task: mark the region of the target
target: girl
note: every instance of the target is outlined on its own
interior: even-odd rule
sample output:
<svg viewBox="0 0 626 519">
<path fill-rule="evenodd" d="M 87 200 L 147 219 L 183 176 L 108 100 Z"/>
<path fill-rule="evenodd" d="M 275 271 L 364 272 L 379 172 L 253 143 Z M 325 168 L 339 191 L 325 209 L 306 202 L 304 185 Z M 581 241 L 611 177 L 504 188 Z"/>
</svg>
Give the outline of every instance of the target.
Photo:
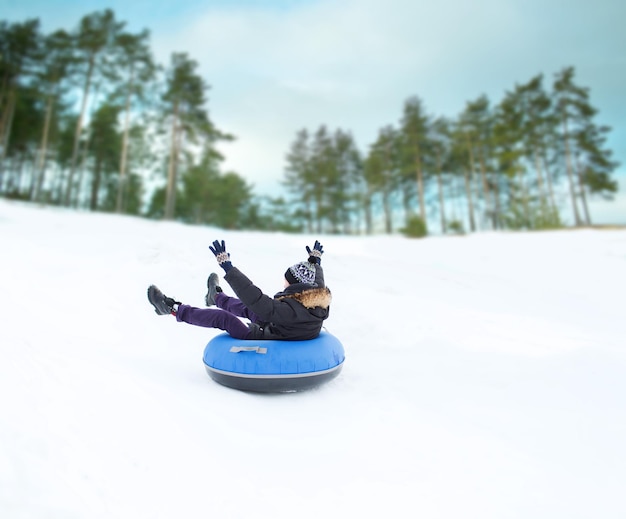
<svg viewBox="0 0 626 519">
<path fill-rule="evenodd" d="M 148 289 L 148 298 L 158 315 L 174 315 L 178 321 L 198 326 L 216 328 L 226 331 L 234 338 L 248 340 L 256 339 L 275 340 L 308 340 L 318 336 L 324 320 L 328 318 L 332 298 L 330 290 L 325 286 L 321 260 L 323 248 L 317 240 L 312 250 L 307 246 L 308 260 L 294 264 L 286 270 L 284 289 L 272 297 L 264 294 L 237 268 L 233 266 L 225 247 L 225 242 L 215 240 L 210 248 L 225 273 L 225 278 L 238 298 L 226 296 L 218 284 L 218 275 L 212 272 L 207 281 L 208 292 L 205 298 L 208 307 L 214 305 L 218 308 L 197 308 L 183 304 L 165 295 L 153 284 Z M 247 325 L 241 321 L 240 316 L 251 321 Z"/>
</svg>

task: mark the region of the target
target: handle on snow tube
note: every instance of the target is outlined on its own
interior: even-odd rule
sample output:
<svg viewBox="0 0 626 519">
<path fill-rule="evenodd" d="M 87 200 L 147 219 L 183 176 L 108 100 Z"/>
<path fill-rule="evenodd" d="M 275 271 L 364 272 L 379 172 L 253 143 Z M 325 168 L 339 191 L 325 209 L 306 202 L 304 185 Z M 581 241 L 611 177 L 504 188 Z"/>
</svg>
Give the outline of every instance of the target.
<svg viewBox="0 0 626 519">
<path fill-rule="evenodd" d="M 260 354 L 266 354 L 267 352 L 267 348 L 256 346 L 232 346 L 229 351 L 233 353 L 248 352 L 254 352 Z"/>
</svg>

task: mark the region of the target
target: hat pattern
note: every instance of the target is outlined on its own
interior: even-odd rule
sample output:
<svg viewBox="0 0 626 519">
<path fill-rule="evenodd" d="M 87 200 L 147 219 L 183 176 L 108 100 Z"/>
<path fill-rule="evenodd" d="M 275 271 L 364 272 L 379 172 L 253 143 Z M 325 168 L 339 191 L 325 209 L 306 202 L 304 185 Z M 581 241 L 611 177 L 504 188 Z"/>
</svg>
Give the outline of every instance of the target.
<svg viewBox="0 0 626 519">
<path fill-rule="evenodd" d="M 289 267 L 286 272 L 285 277 L 290 284 L 298 283 L 302 283 L 314 285 L 315 283 L 316 271 L 314 265 L 313 265 L 307 261 L 303 261 Z"/>
</svg>

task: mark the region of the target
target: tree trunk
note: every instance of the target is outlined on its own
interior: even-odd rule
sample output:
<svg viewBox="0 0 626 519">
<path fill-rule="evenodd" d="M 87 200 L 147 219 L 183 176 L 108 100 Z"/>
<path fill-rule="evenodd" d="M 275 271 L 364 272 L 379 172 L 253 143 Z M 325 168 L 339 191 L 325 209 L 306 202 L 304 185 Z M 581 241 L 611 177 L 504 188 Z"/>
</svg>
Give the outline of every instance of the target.
<svg viewBox="0 0 626 519">
<path fill-rule="evenodd" d="M 390 195 L 386 187 L 383 193 L 383 207 L 385 222 L 385 230 L 387 234 L 391 234 L 393 232 L 392 219 L 390 204 L 389 197 Z"/>
<path fill-rule="evenodd" d="M 367 235 L 371 235 L 373 231 L 372 218 L 372 193 L 370 188 L 368 187 L 365 200 L 364 209 L 365 227 L 365 231 Z"/>
<path fill-rule="evenodd" d="M 81 151 L 80 164 L 78 167 L 78 172 L 79 174 L 76 189 L 75 195 L 73 200 L 71 200 L 71 206 L 79 207 L 80 198 L 83 182 L 87 168 L 87 161 L 89 157 L 89 152 L 91 148 L 91 144 L 94 136 L 92 131 L 90 131 L 84 146 Z"/>
<path fill-rule="evenodd" d="M 0 154 L 0 192 L 3 192 L 3 187 L 5 164 L 5 160 L 7 156 L 7 151 L 14 117 L 16 100 L 16 95 L 14 90 L 11 90 L 8 95 L 7 106 L 4 114 L 2 123 L 3 127 L 3 133 L 1 133 L 0 145 L 2 146 L 2 150 Z"/>
<path fill-rule="evenodd" d="M 0 98 L 0 107 L 4 106 L 4 110 L 0 114 L 0 143 L 4 142 L 6 133 L 5 132 L 7 128 L 7 122 L 9 119 L 12 108 L 14 104 L 13 100 L 15 96 L 15 88 L 9 88 L 6 77 L 3 82 L 2 91 Z M 6 97 L 6 105 L 4 105 L 5 99 Z"/>
<path fill-rule="evenodd" d="M 321 178 L 320 174 L 315 176 L 316 179 L 314 192 L 315 194 L 314 198 L 315 204 L 315 215 L 316 233 L 320 234 L 322 231 L 322 222 L 323 188 L 321 184 Z"/>
<path fill-rule="evenodd" d="M 409 219 L 411 215 L 410 198 L 410 194 L 408 186 L 404 185 L 402 191 L 402 202 L 404 213 L 404 217 L 405 225 L 408 225 Z"/>
<path fill-rule="evenodd" d="M 15 88 L 8 93 L 6 107 L 3 113 L 0 122 L 0 144 L 2 147 L 2 152 L 1 156 L 3 160 L 7 154 L 7 150 L 10 137 L 15 110 L 16 102 L 16 95 Z"/>
<path fill-rule="evenodd" d="M 309 234 L 313 232 L 313 220 L 312 216 L 313 212 L 311 200 L 310 195 L 307 197 L 305 205 L 306 209 L 306 225 L 307 231 Z"/>
<path fill-rule="evenodd" d="M 474 184 L 475 174 L 475 163 L 474 159 L 473 148 L 469 134 L 466 133 L 465 135 L 468 154 L 469 160 L 469 184 L 466 178 L 466 190 L 470 198 L 468 198 L 470 204 L 473 208 L 473 200 L 471 200 L 471 194 L 472 184 Z M 475 222 L 472 208 L 472 230 L 475 230 Z"/>
<path fill-rule="evenodd" d="M 52 177 L 56 180 L 53 183 L 53 191 L 51 195 L 51 200 L 53 200 L 56 205 L 61 205 L 63 201 L 66 170 L 60 166 L 57 165 L 57 175 Z"/>
<path fill-rule="evenodd" d="M 545 211 L 547 207 L 546 195 L 541 164 L 538 153 L 536 149 L 534 149 L 533 152 L 535 170 L 536 170 L 538 184 L 538 188 L 540 200 L 541 211 L 542 215 L 545 215 Z"/>
<path fill-rule="evenodd" d="M 499 229 L 502 227 L 500 219 L 501 211 L 500 196 L 499 179 L 496 173 L 495 179 L 493 183 L 494 205 L 494 212 L 493 219 L 494 229 Z"/>
<path fill-rule="evenodd" d="M 385 221 L 385 229 L 388 235 L 393 232 L 392 213 L 390 199 L 391 194 L 389 187 L 392 174 L 391 167 L 392 162 L 390 145 L 388 142 L 384 152 L 386 152 L 385 159 L 386 163 L 383 172 L 384 183 L 383 190 L 383 206 Z"/>
<path fill-rule="evenodd" d="M 415 146 L 416 160 L 416 164 L 417 182 L 419 201 L 420 212 L 420 216 L 423 222 L 426 223 L 426 216 L 424 194 L 424 186 L 422 166 L 421 161 L 420 154 L 420 150 L 418 145 Z"/>
<path fill-rule="evenodd" d="M 443 188 L 440 153 L 439 150 L 436 150 L 436 157 L 437 179 L 438 192 L 440 211 L 440 218 L 442 231 L 442 235 L 447 233 L 447 225 L 445 213 L 445 206 Z"/>
<path fill-rule="evenodd" d="M 2 82 L 0 88 L 0 107 L 2 107 L 3 106 L 8 89 L 8 72 L 2 76 Z M 2 135 L 2 131 L 1 120 L 0 121 L 0 136 Z"/>
<path fill-rule="evenodd" d="M 557 208 L 554 190 L 551 175 L 547 165 L 547 161 L 545 155 L 545 149 L 543 149 L 541 160 L 543 165 L 543 168 L 546 173 L 546 181 L 548 189 L 548 194 L 550 202 L 551 209 L 554 214 L 558 213 L 557 212 Z"/>
<path fill-rule="evenodd" d="M 474 207 L 471 186 L 470 176 L 467 169 L 463 168 L 464 175 L 466 196 L 468 201 L 468 213 L 471 232 L 476 232 L 476 226 L 474 214 Z"/>
<path fill-rule="evenodd" d="M 168 178 L 166 194 L 166 205 L 164 215 L 164 219 L 169 220 L 173 219 L 175 206 L 176 184 L 176 176 L 178 148 L 178 126 L 179 102 L 175 102 L 174 109 L 172 127 L 172 133 L 170 157 L 168 171 Z"/>
<path fill-rule="evenodd" d="M 87 103 L 95 61 L 95 57 L 93 54 L 90 58 L 84 86 L 81 108 L 77 122 L 75 131 L 73 149 L 69 174 L 67 182 L 64 205 L 69 206 L 72 192 L 72 184 L 77 166 L 80 143 L 80 139 L 82 131 L 84 117 L 86 110 Z"/>
<path fill-rule="evenodd" d="M 87 161 L 88 143 L 81 152 L 80 163 L 77 168 L 78 176 L 75 189 L 72 196 L 71 196 L 69 205 L 76 208 L 80 207 L 81 194 L 86 167 Z"/>
<path fill-rule="evenodd" d="M 585 222 L 587 226 L 591 226 L 591 220 L 590 213 L 588 207 L 586 193 L 584 184 L 582 176 L 582 169 L 579 163 L 578 158 L 576 158 L 576 171 L 579 189 L 579 191 L 585 217 Z"/>
<path fill-rule="evenodd" d="M 493 213 L 491 201 L 491 193 L 487 177 L 486 165 L 483 153 L 479 147 L 479 159 L 481 178 L 482 186 L 485 202 L 485 211 L 488 221 L 491 216 L 492 222 L 492 228 L 496 228 L 493 222 Z"/>
<path fill-rule="evenodd" d="M 570 194 L 572 202 L 573 212 L 576 226 L 580 226 L 582 222 L 580 217 L 576 200 L 576 195 L 572 167 L 571 155 L 567 122 L 567 118 L 565 114 L 562 114 L 562 122 L 564 134 L 564 140 L 566 160 L 566 169 L 569 185 Z"/>
<path fill-rule="evenodd" d="M 524 217 L 525 224 L 528 229 L 530 229 L 533 227 L 533 223 L 531 221 L 528 190 L 526 183 L 526 176 L 523 170 L 520 167 L 518 174 L 520 187 L 522 194 L 522 205 Z"/>
<path fill-rule="evenodd" d="M 97 157 L 94 167 L 91 192 L 90 203 L 90 211 L 97 211 L 98 207 L 98 194 L 100 189 L 101 177 L 102 174 L 101 169 L 101 165 L 102 161 L 100 157 Z"/>
<path fill-rule="evenodd" d="M 41 144 L 37 163 L 36 172 L 37 179 L 31 197 L 32 200 L 37 201 L 41 200 L 41 192 L 43 187 L 45 176 L 45 172 L 47 151 L 49 132 L 54 104 L 54 95 L 51 94 L 48 98 Z"/>
<path fill-rule="evenodd" d="M 14 166 L 12 169 L 16 174 L 11 176 L 11 185 L 13 188 L 13 190 L 16 194 L 21 195 L 22 189 L 21 190 L 22 183 L 22 179 L 24 175 L 24 165 L 25 163 L 24 154 L 20 153 L 14 158 L 13 163 L 17 162 L 17 166 Z"/>
<path fill-rule="evenodd" d="M 116 212 L 120 214 L 123 210 L 123 200 L 126 188 L 126 169 L 128 145 L 130 120 L 130 111 L 132 91 L 134 84 L 134 63 L 131 67 L 130 77 L 126 99 L 125 108 L 125 120 L 121 155 L 120 162 L 120 171 L 116 207 Z"/>
</svg>

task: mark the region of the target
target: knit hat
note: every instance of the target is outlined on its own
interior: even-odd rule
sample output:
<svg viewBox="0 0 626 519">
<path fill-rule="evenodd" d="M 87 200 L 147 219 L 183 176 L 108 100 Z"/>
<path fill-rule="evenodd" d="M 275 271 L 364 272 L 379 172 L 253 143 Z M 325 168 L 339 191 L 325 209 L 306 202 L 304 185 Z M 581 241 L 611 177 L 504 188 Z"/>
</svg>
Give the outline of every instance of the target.
<svg viewBox="0 0 626 519">
<path fill-rule="evenodd" d="M 289 267 L 285 273 L 285 279 L 291 284 L 300 283 L 311 284 L 311 285 L 315 284 L 316 271 L 314 265 L 313 265 L 307 261 L 303 261 Z"/>
</svg>

